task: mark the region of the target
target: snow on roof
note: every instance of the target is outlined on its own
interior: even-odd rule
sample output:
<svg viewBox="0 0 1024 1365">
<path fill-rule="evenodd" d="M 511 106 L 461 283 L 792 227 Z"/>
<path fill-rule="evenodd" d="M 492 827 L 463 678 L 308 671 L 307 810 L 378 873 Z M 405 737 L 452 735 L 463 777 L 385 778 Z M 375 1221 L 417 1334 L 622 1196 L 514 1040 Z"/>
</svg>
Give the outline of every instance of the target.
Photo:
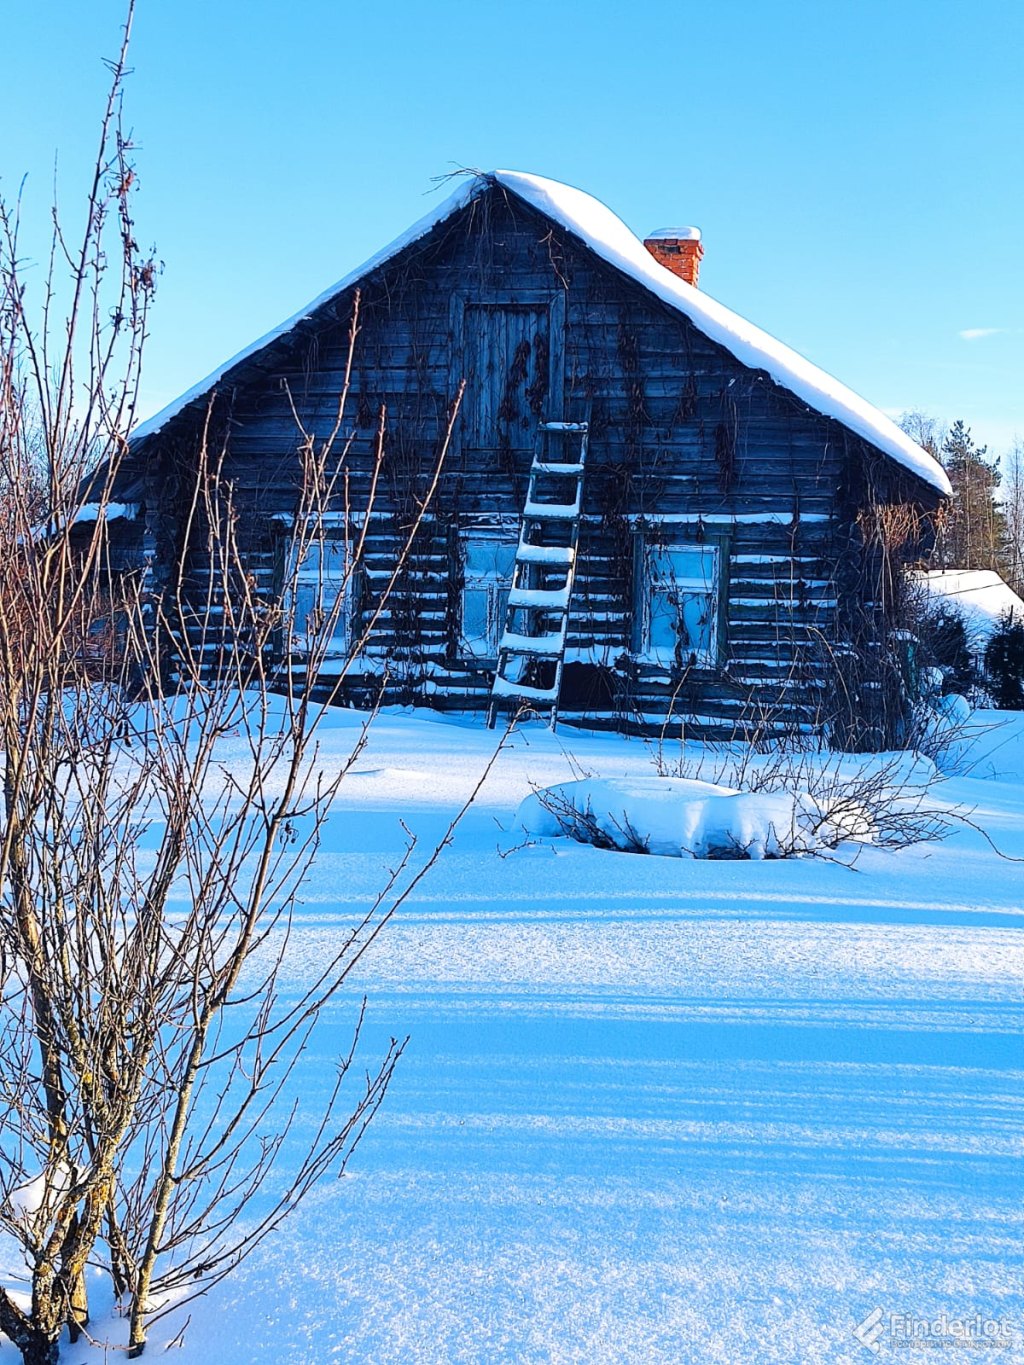
<svg viewBox="0 0 1024 1365">
<path fill-rule="evenodd" d="M 719 342 L 744 365 L 765 370 L 778 382 L 822 414 L 833 417 L 943 493 L 952 492 L 948 480 L 938 463 L 876 408 L 796 352 L 661 266 L 628 227 L 602 203 L 580 190 L 535 176 L 511 172 L 496 172 L 496 179 L 567 229 L 582 237 L 596 254 L 637 280 L 663 301 L 682 312 L 710 339 Z"/>
<path fill-rule="evenodd" d="M 331 299 L 386 262 L 465 206 L 492 184 L 499 184 L 581 239 L 597 255 L 631 277 L 665 303 L 687 316 L 706 336 L 720 344 L 746 366 L 767 371 L 773 379 L 822 414 L 834 418 L 945 495 L 951 492 L 949 481 L 938 462 L 867 401 L 790 348 L 681 279 L 656 261 L 637 236 L 604 204 L 579 189 L 537 175 L 501 170 L 467 179 L 451 195 L 390 244 L 283 323 L 246 348 L 141 426 L 132 434 L 135 441 L 155 433 L 187 405 L 207 392 L 237 365 L 292 329 Z"/>
<path fill-rule="evenodd" d="M 1024 600 L 994 571 L 948 569 L 935 571 L 925 571 L 915 574 L 915 579 L 930 597 L 944 601 L 957 608 L 963 616 L 971 648 L 977 651 L 983 648 L 1002 617 L 1011 612 L 1015 621 L 1024 622 Z"/>
<path fill-rule="evenodd" d="M 132 441 L 136 442 L 155 433 L 192 402 L 209 392 L 232 369 L 292 330 L 295 326 L 307 319 L 319 308 L 424 236 L 434 227 L 447 219 L 477 196 L 486 185 L 485 177 L 466 178 L 453 194 L 436 206 L 391 243 L 315 298 L 310 303 L 266 334 L 246 347 L 152 417 L 138 426 L 132 434 Z"/>
<path fill-rule="evenodd" d="M 32 541 L 43 539 L 55 535 L 69 525 L 76 525 L 95 522 L 101 518 L 109 523 L 118 520 L 135 520 L 139 511 L 139 504 L 134 502 L 104 501 L 83 503 L 72 509 L 68 516 L 53 517 L 48 520 L 33 527 L 30 533 Z"/>
</svg>

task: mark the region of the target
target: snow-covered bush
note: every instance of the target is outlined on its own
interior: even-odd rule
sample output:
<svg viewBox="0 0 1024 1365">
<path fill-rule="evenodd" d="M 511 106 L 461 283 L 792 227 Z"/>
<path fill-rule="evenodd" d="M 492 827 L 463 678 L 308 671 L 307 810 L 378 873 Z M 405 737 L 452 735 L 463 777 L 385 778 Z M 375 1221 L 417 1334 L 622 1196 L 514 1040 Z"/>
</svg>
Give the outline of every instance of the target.
<svg viewBox="0 0 1024 1365">
<path fill-rule="evenodd" d="M 815 849 L 814 826 L 820 822 L 820 812 L 788 796 L 742 794 L 712 783 L 681 779 L 642 778 L 626 780 L 587 779 L 540 790 L 522 803 L 516 820 L 531 835 L 545 837 L 567 836 L 579 842 L 621 851 L 701 858 L 777 858 Z"/>
<path fill-rule="evenodd" d="M 920 643 L 922 659 L 922 674 L 933 669 L 939 673 L 939 690 L 948 693 L 966 693 L 978 683 L 977 670 L 971 647 L 971 639 L 963 613 L 955 604 L 945 602 L 936 607 L 929 603 L 921 603 L 920 619 L 915 622 L 915 633 Z M 922 676 L 919 680 L 923 691 L 930 690 L 931 680 Z"/>
<path fill-rule="evenodd" d="M 751 763 L 721 755 L 714 761 L 720 780 L 708 781 L 698 777 L 653 777 L 645 779 L 585 779 L 541 789 L 521 803 L 516 822 L 531 837 L 565 837 L 604 849 L 707 859 L 768 859 L 827 853 L 848 842 L 892 848 L 944 837 L 951 816 L 929 795 L 938 775 L 932 763 L 903 754 L 878 755 L 780 756 Z M 729 767 L 743 776 L 746 789 L 724 784 Z"/>
</svg>

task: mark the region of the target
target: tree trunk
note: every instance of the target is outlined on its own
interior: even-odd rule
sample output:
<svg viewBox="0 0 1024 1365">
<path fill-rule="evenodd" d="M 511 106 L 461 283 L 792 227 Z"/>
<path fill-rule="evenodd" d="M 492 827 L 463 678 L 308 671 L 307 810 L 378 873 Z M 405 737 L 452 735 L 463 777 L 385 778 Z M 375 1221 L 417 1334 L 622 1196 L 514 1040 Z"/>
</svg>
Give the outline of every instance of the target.
<svg viewBox="0 0 1024 1365">
<path fill-rule="evenodd" d="M 22 1356 L 23 1365 L 59 1365 L 59 1341 L 51 1341 L 42 1334 L 33 1332 L 27 1341 L 23 1341 L 18 1343 Z"/>
<path fill-rule="evenodd" d="M 59 1365 L 59 1344 L 60 1326 L 52 1334 L 40 1329 L 0 1288 L 0 1330 L 20 1352 L 24 1365 Z"/>
<path fill-rule="evenodd" d="M 76 1343 L 89 1319 L 86 1283 L 83 1270 L 79 1269 L 71 1272 L 68 1278 L 68 1325 L 71 1343 Z M 62 1252 L 62 1257 L 67 1260 L 75 1256 L 80 1230 L 80 1222 L 77 1213 L 72 1218 Z"/>
</svg>

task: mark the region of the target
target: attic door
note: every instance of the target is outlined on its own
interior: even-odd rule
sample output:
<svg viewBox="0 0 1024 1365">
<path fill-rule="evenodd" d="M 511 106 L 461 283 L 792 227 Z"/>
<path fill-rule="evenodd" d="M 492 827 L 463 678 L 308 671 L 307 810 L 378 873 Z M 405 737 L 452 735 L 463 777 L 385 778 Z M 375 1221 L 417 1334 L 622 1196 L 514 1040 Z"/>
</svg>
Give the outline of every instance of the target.
<svg viewBox="0 0 1024 1365">
<path fill-rule="evenodd" d="M 456 379 L 465 377 L 466 387 L 458 424 L 461 448 L 468 463 L 479 468 L 493 468 L 499 455 L 498 468 L 506 467 L 510 456 L 521 469 L 532 454 L 538 421 L 557 419 L 562 415 L 562 333 L 563 299 L 550 296 L 494 302 L 461 301 L 455 330 L 456 354 L 453 358 Z"/>
</svg>

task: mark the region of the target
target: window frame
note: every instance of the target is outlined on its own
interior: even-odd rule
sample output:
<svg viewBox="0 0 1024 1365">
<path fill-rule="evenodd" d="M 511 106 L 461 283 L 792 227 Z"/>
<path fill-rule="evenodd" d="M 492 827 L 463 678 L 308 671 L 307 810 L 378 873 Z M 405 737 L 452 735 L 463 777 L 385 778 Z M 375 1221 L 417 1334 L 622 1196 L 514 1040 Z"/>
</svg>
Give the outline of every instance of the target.
<svg viewBox="0 0 1024 1365">
<path fill-rule="evenodd" d="M 317 531 L 306 535 L 307 549 L 314 544 L 344 546 L 344 571 L 340 577 L 339 590 L 331 599 L 332 605 L 341 597 L 342 603 L 329 644 L 323 643 L 324 659 L 348 658 L 352 649 L 354 619 L 359 609 L 361 594 L 359 582 L 360 566 L 352 562 L 353 526 L 350 519 L 347 528 L 340 525 L 336 528 L 325 522 Z M 295 523 L 282 527 L 278 550 L 279 584 L 278 597 L 286 613 L 281 632 L 281 653 L 285 656 L 306 650 L 308 646 L 306 634 L 299 626 L 295 614 L 297 610 L 296 591 L 301 585 L 304 570 L 293 562 L 297 551 Z M 309 577 L 322 592 L 337 580 L 331 575 L 324 575 L 322 567 L 316 571 L 307 571 Z M 286 621 L 293 627 L 289 636 L 284 629 Z"/>
<path fill-rule="evenodd" d="M 727 531 L 705 531 L 701 534 L 688 535 L 673 527 L 650 523 L 634 532 L 634 560 L 631 652 L 637 662 L 658 666 L 676 672 L 685 669 L 716 671 L 721 669 L 726 653 L 728 610 L 728 577 L 730 538 Z M 680 638 L 670 658 L 667 650 L 653 647 L 651 643 L 651 620 L 652 553 L 687 549 L 714 549 L 716 558 L 714 587 L 706 596 L 712 598 L 713 639 L 711 649 L 705 652 L 694 651 L 684 652 Z"/>
<path fill-rule="evenodd" d="M 476 666 L 495 666 L 507 615 L 507 598 L 515 575 L 515 556 L 519 540 L 518 527 L 509 522 L 496 521 L 487 523 L 464 524 L 455 529 L 453 549 L 454 562 L 458 572 L 458 588 L 456 608 L 456 658 Z M 493 610 L 489 604 L 488 614 L 494 625 L 493 639 L 487 639 L 480 650 L 473 649 L 465 632 L 466 610 L 466 594 L 470 582 L 493 582 L 495 586 L 495 598 Z M 478 576 L 471 580 L 467 578 L 467 544 L 474 541 L 487 541 L 506 546 L 511 552 L 510 570 L 505 588 L 498 585 L 498 574 Z"/>
</svg>

